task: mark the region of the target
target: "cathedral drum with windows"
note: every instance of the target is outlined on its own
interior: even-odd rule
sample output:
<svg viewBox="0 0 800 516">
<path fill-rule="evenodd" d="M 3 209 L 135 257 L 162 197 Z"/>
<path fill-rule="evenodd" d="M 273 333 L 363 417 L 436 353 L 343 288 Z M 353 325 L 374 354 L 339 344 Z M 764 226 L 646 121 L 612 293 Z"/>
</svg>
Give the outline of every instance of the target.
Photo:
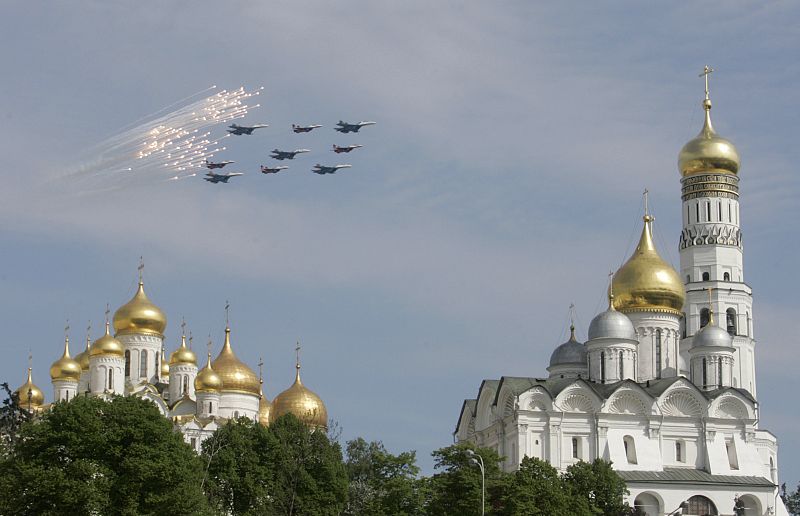
<svg viewBox="0 0 800 516">
<path fill-rule="evenodd" d="M 614 274 L 610 285 L 608 309 L 591 320 L 586 343 L 579 342 L 572 327 L 570 339 L 556 348 L 547 367 L 548 377 L 506 377 L 482 382 L 475 399 L 464 400 L 454 434 L 456 440 L 494 449 L 504 458 L 503 469 L 514 472 L 526 455 L 546 460 L 561 471 L 579 461 L 608 460 L 627 483 L 630 494 L 627 502 L 649 516 L 672 514 L 680 508 L 684 515 L 731 514 L 737 502 L 746 515 L 788 514 L 778 494 L 777 441 L 771 432 L 759 428 L 752 317 L 752 291 L 744 281 L 739 205 L 739 158 L 735 145 L 715 133 L 710 118 L 711 103 L 706 82 L 706 96 L 702 103 L 705 119 L 700 133 L 683 147 L 678 160 L 682 189 L 683 230 L 680 236 L 680 273 L 660 257 L 653 240 L 654 218 L 647 212 L 646 193 L 644 222 L 638 246 L 628 261 Z"/>
</svg>

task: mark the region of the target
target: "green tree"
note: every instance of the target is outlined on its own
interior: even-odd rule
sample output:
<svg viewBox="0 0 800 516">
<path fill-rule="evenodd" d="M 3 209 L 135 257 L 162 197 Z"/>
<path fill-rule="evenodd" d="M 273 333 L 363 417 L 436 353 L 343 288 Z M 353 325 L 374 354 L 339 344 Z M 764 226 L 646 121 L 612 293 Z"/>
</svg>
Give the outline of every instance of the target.
<svg viewBox="0 0 800 516">
<path fill-rule="evenodd" d="M 575 516 L 588 513 L 586 505 L 582 507 L 571 499 L 565 483 L 559 475 L 557 470 L 547 462 L 536 458 L 525 457 L 522 461 L 519 468 L 513 475 L 504 494 L 503 514 L 511 516 L 532 515 L 563 516 Z"/>
<path fill-rule="evenodd" d="M 0 493 L 15 493 L 0 500 L 0 513 L 5 515 L 94 514 L 123 515 L 170 514 L 203 514 L 207 508 L 201 488 L 202 462 L 151 402 L 131 397 L 116 397 L 108 402 L 101 399 L 81 396 L 70 401 L 56 403 L 39 418 L 22 425 L 19 439 L 0 468 Z"/>
<path fill-rule="evenodd" d="M 231 421 L 203 443 L 202 457 L 207 469 L 205 484 L 211 505 L 222 512 L 239 515 L 272 514 L 294 515 L 299 514 L 338 514 L 342 512 L 347 498 L 347 475 L 339 444 L 331 441 L 323 430 L 309 428 L 291 414 L 286 414 L 267 428 L 247 419 Z"/>
<path fill-rule="evenodd" d="M 21 408 L 19 402 L 18 395 L 10 390 L 8 383 L 4 382 L 0 386 L 6 397 L 0 407 L 0 457 L 4 456 L 12 445 L 16 444 L 20 429 L 24 423 L 30 419 L 30 415 L 28 411 Z"/>
<path fill-rule="evenodd" d="M 631 509 L 624 499 L 628 492 L 625 482 L 612 468 L 612 463 L 598 458 L 590 463 L 581 461 L 568 467 L 563 477 L 567 490 L 573 498 L 575 503 L 583 504 L 585 501 L 588 505 L 589 514 L 609 516 L 617 516 L 631 513 Z M 583 508 L 576 505 L 573 509 L 578 515 Z"/>
<path fill-rule="evenodd" d="M 349 481 L 349 495 L 345 514 L 350 515 L 379 516 L 408 516 L 422 514 L 424 502 L 424 483 L 416 478 L 419 472 L 416 462 L 415 452 L 411 451 L 395 455 L 388 453 L 380 441 L 368 442 L 361 438 L 346 442 L 346 465 Z"/>
<path fill-rule="evenodd" d="M 787 492 L 785 483 L 781 485 L 781 493 L 780 495 L 785 505 L 788 512 L 793 516 L 800 516 L 800 483 L 795 490 L 791 492 Z"/>
<path fill-rule="evenodd" d="M 432 453 L 435 460 L 434 470 L 440 470 L 429 479 L 430 492 L 426 510 L 432 515 L 469 515 L 480 514 L 481 488 L 481 473 L 479 467 L 471 463 L 465 450 L 471 449 L 482 457 L 485 465 L 486 499 L 487 514 L 491 510 L 500 511 L 502 508 L 503 492 L 509 477 L 500 470 L 499 463 L 503 460 L 494 450 L 487 448 L 476 448 L 469 444 L 461 443 L 437 450 Z"/>
</svg>

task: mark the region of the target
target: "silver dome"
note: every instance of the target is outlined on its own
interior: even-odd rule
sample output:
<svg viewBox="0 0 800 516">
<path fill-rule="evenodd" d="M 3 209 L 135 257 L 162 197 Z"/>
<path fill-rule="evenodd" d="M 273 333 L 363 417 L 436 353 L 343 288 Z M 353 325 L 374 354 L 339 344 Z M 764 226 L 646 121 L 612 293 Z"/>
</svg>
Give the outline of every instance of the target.
<svg viewBox="0 0 800 516">
<path fill-rule="evenodd" d="M 712 323 L 709 323 L 695 334 L 693 341 L 692 347 L 706 346 L 725 347 L 733 347 L 733 337 L 724 329 Z"/>
<path fill-rule="evenodd" d="M 573 335 L 570 340 L 558 346 L 553 352 L 550 359 L 550 366 L 578 363 L 582 364 L 585 366 L 587 362 L 587 352 L 585 346 L 576 340 Z"/>
<path fill-rule="evenodd" d="M 632 322 L 626 315 L 613 309 L 609 309 L 599 314 L 591 321 L 588 332 L 589 340 L 600 338 L 608 338 L 634 340 L 638 340 L 637 335 Z"/>
</svg>

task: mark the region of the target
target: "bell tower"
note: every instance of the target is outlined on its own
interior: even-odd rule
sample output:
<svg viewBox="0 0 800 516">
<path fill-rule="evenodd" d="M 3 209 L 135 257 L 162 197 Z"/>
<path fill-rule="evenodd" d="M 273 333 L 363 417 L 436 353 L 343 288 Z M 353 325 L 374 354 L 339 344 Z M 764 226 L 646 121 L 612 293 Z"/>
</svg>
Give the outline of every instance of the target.
<svg viewBox="0 0 800 516">
<path fill-rule="evenodd" d="M 739 191 L 739 155 L 733 143 L 717 134 L 712 126 L 710 114 L 712 104 L 709 95 L 709 76 L 714 70 L 707 65 L 699 76 L 705 79 L 705 97 L 701 104 L 704 112 L 704 122 L 700 133 L 683 147 L 679 155 L 678 166 L 681 174 L 683 227 L 680 237 L 680 272 L 686 291 L 681 346 L 684 364 L 689 364 L 688 353 L 695 335 L 710 322 L 712 312 L 718 314 L 719 325 L 731 335 L 736 353 L 736 363 L 732 376 L 732 386 L 745 389 L 756 396 L 752 300 L 752 291 L 744 281 L 743 264 L 743 244 L 740 226 Z M 712 293 L 709 307 L 708 293 L 709 289 Z M 690 371 L 681 371 L 688 377 Z"/>
</svg>

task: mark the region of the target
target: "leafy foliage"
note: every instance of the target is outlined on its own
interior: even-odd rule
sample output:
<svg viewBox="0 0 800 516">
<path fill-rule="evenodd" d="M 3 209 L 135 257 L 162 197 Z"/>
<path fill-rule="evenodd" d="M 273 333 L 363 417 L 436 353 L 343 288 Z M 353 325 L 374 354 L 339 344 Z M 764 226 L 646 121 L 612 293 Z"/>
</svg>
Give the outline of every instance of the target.
<svg viewBox="0 0 800 516">
<path fill-rule="evenodd" d="M 793 516 L 800 516 L 800 483 L 798 486 L 793 492 L 787 492 L 785 483 L 781 485 L 781 497 L 789 513 Z"/>
<path fill-rule="evenodd" d="M 18 395 L 10 390 L 8 383 L 5 382 L 0 384 L 0 388 L 5 392 L 6 397 L 0 407 L 0 457 L 4 456 L 9 448 L 15 444 L 19 435 L 19 431 L 23 424 L 30 419 L 29 412 L 20 407 L 19 402 Z"/>
<path fill-rule="evenodd" d="M 572 499 L 565 484 L 555 468 L 545 461 L 535 458 L 525 457 L 521 462 L 519 470 L 515 472 L 504 494 L 503 515 L 544 515 L 553 516 L 585 514 L 588 506 L 580 506 L 580 503 Z"/>
<path fill-rule="evenodd" d="M 416 452 L 404 452 L 398 455 L 393 455 L 388 452 L 380 441 L 367 443 L 362 437 L 347 442 L 346 453 L 346 467 L 350 483 L 348 501 L 345 514 L 350 515 L 379 516 L 409 516 L 423 513 L 425 483 L 417 479 L 419 469 L 416 465 Z"/>
<path fill-rule="evenodd" d="M 612 468 L 612 463 L 601 459 L 596 459 L 590 463 L 581 461 L 568 467 L 563 477 L 570 495 L 578 503 L 587 502 L 589 514 L 609 516 L 617 516 L 631 513 L 631 509 L 624 499 L 628 492 L 625 482 Z M 574 510 L 579 511 L 584 509 L 575 505 Z"/>
<path fill-rule="evenodd" d="M 118 515 L 171 514 L 203 514 L 207 507 L 201 488 L 202 462 L 151 402 L 131 397 L 115 397 L 109 402 L 98 398 L 78 397 L 67 403 L 56 403 L 37 420 L 23 424 L 18 439 L 0 466 L 0 492 L 16 494 L 0 499 L 0 514 L 101 514 Z"/>
<path fill-rule="evenodd" d="M 246 419 L 231 421 L 203 443 L 203 457 L 208 469 L 205 485 L 212 505 L 224 513 L 248 515 L 253 514 L 339 514 L 343 510 L 347 497 L 348 481 L 340 446 L 330 440 L 325 432 L 308 428 L 293 415 L 288 414 L 278 419 L 268 428 Z"/>
</svg>

